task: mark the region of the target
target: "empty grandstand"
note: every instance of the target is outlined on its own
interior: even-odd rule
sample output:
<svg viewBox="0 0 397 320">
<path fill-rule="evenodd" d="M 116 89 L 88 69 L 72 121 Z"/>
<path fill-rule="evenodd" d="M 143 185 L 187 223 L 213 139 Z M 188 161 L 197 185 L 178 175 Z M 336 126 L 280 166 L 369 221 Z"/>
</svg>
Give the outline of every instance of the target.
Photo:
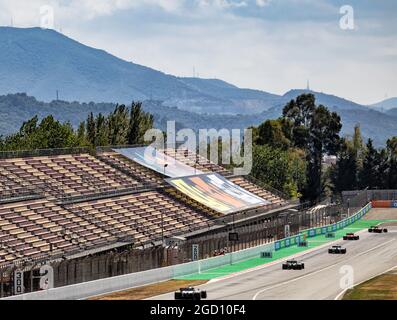
<svg viewBox="0 0 397 320">
<path fill-rule="evenodd" d="M 229 244 L 227 238 L 229 230 L 241 230 L 242 242 L 236 244 L 236 249 L 281 236 L 283 231 L 282 225 L 288 222 L 279 214 L 298 205 L 290 202 L 280 193 L 270 188 L 263 188 L 249 177 L 235 176 L 224 168 L 207 160 L 191 151 L 164 149 L 164 154 L 202 173 L 216 173 L 227 179 L 230 184 L 263 201 L 256 206 L 226 214 L 192 198 L 166 183 L 167 174 L 155 171 L 118 153 L 117 149 L 99 148 L 95 150 L 63 150 L 37 151 L 33 154 L 25 153 L 2 153 L 0 161 L 0 250 L 1 296 L 13 295 L 12 282 L 13 272 L 18 269 L 27 270 L 26 276 L 32 281 L 25 281 L 28 291 L 37 290 L 39 285 L 34 281 L 36 269 L 43 264 L 60 265 L 81 259 L 104 257 L 102 268 L 109 263 L 106 257 L 122 252 L 133 252 L 136 260 L 137 254 L 150 255 L 155 250 L 157 256 L 132 268 L 117 268 L 118 272 L 87 273 L 80 279 L 77 275 L 70 276 L 70 272 L 59 267 L 55 279 L 55 286 L 64 285 L 123 273 L 143 270 L 168 264 L 192 260 L 189 250 L 192 241 L 204 244 L 199 258 L 213 255 L 216 250 Z M 257 238 L 253 243 L 252 235 L 254 231 Z M 180 239 L 175 243 L 174 238 Z"/>
</svg>

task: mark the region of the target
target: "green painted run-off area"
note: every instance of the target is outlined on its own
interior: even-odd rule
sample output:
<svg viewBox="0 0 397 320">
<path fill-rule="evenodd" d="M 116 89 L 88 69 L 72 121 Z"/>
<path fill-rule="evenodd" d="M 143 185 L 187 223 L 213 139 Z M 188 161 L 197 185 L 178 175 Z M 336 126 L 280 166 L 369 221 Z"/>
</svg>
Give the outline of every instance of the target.
<svg viewBox="0 0 397 320">
<path fill-rule="evenodd" d="M 349 226 L 335 232 L 335 238 L 326 238 L 325 235 L 319 235 L 311 238 L 307 238 L 308 246 L 306 247 L 299 247 L 296 245 L 281 249 L 273 252 L 272 258 L 262 258 L 258 257 L 236 263 L 223 266 L 208 270 L 201 273 L 198 273 L 176 278 L 176 279 L 191 280 L 209 280 L 225 276 L 269 263 L 273 261 L 288 257 L 311 249 L 342 238 L 347 232 L 357 232 L 361 230 L 369 228 L 371 226 L 387 222 L 397 222 L 397 220 L 359 220 L 350 225 Z"/>
</svg>

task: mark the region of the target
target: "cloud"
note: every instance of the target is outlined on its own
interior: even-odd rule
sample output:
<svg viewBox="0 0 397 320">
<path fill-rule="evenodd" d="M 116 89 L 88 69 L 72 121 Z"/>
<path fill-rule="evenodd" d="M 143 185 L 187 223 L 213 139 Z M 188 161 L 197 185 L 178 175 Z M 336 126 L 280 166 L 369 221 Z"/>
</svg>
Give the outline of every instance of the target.
<svg viewBox="0 0 397 320">
<path fill-rule="evenodd" d="M 40 19 L 40 8 L 44 6 L 48 6 L 52 7 L 58 19 L 67 20 L 91 20 L 98 17 L 112 15 L 120 11 L 130 10 L 142 7 L 156 7 L 167 12 L 173 12 L 179 10 L 183 5 L 186 0 L 69 0 L 65 1 L 53 0 L 0 0 L 0 21 L 3 24 L 8 24 L 11 18 L 20 26 L 37 26 Z"/>
<path fill-rule="evenodd" d="M 14 17 L 14 23 L 19 26 L 39 25 L 39 9 L 41 5 L 50 4 L 54 5 L 56 29 L 61 25 L 65 34 L 88 45 L 105 50 L 124 59 L 148 66 L 174 75 L 191 76 L 194 65 L 201 76 L 211 78 L 220 78 L 242 87 L 254 88 L 281 94 L 292 88 L 305 87 L 308 78 L 314 90 L 332 93 L 364 104 L 380 100 L 385 94 L 397 96 L 397 64 L 397 22 L 389 17 L 397 8 L 396 1 L 386 0 L 376 5 L 366 0 L 350 0 L 355 11 L 357 28 L 353 31 L 340 30 L 339 25 L 339 6 L 346 3 L 341 0 L 274 0 L 270 1 L 242 0 L 68 0 L 61 1 L 40 0 L 0 0 L 0 23 L 9 24 L 11 12 Z"/>
<path fill-rule="evenodd" d="M 269 4 L 271 0 L 256 0 L 256 4 L 260 7 L 264 7 L 268 5 L 269 5 Z"/>
<path fill-rule="evenodd" d="M 241 0 L 197 0 L 197 2 L 198 6 L 202 8 L 205 7 L 211 7 L 224 9 L 231 8 L 238 8 L 247 7 L 248 5 L 249 4 L 245 1 Z"/>
</svg>

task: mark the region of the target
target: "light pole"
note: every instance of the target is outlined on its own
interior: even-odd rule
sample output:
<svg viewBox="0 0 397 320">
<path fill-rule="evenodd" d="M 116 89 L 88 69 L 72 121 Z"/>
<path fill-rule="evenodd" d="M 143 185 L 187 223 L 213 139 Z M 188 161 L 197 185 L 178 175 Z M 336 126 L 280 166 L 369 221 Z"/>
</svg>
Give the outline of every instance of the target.
<svg viewBox="0 0 397 320">
<path fill-rule="evenodd" d="M 197 165 L 199 160 L 198 159 L 198 155 L 196 151 L 195 156 L 195 166 L 194 167 L 195 171 L 195 175 L 197 175 Z"/>
</svg>

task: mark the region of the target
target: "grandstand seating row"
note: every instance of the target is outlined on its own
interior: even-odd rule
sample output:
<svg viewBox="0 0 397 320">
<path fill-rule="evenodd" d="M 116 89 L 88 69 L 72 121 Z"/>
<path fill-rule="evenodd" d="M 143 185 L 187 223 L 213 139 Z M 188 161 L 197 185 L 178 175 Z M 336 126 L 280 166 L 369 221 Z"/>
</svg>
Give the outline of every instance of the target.
<svg viewBox="0 0 397 320">
<path fill-rule="evenodd" d="M 150 191 L 130 195 L 66 205 L 62 208 L 51 201 L 43 199 L 19 202 L 0 205 L 0 262 L 10 261 L 24 257 L 36 258 L 46 254 L 50 254 L 50 244 L 52 244 L 52 255 L 59 254 L 66 254 L 75 250 L 84 249 L 101 244 L 105 244 L 123 237 L 130 237 L 130 241 L 139 244 L 160 239 L 163 231 L 165 236 L 169 236 L 206 227 L 212 224 L 210 219 L 187 206 L 158 191 Z"/>
<path fill-rule="evenodd" d="M 0 263 L 13 262 L 18 259 L 35 259 L 50 255 L 65 255 L 116 242 L 127 238 L 136 245 L 161 239 L 162 235 L 166 237 L 205 228 L 214 224 L 213 218 L 218 217 L 219 214 L 187 197 L 164 183 L 164 177 L 160 174 L 142 166 L 113 151 L 100 153 L 95 156 L 88 154 L 28 157 L 24 158 L 0 159 Z M 230 172 L 198 156 L 197 161 L 194 152 L 174 151 L 167 148 L 164 152 L 187 164 L 205 172 L 217 172 L 226 176 L 230 176 Z M 243 177 L 230 177 L 231 181 L 253 193 L 270 201 L 272 206 L 285 204 L 284 200 L 250 182 Z M 36 198 L 23 198 L 28 192 L 36 194 Z M 66 197 L 76 201 L 64 201 Z M 146 188 L 148 184 L 157 188 Z M 132 191 L 130 187 L 139 187 Z M 105 192 L 114 192 L 110 196 Z"/>
<path fill-rule="evenodd" d="M 55 197 L 83 195 L 120 189 L 138 185 L 138 181 L 120 172 L 103 162 L 88 154 L 75 155 L 49 156 L 30 158 L 7 159 L 0 160 L 1 176 L 3 177 L 0 181 L 0 196 L 4 197 L 11 194 L 17 194 L 22 189 L 29 188 L 43 194 L 51 195 Z"/>
<path fill-rule="evenodd" d="M 239 177 L 233 177 L 229 178 L 230 181 L 248 191 L 270 202 L 273 207 L 276 206 L 281 206 L 286 204 L 286 201 L 278 196 L 258 186 L 241 176 L 237 176 Z"/>
<path fill-rule="evenodd" d="M 135 162 L 127 158 L 122 155 L 115 152 L 104 152 L 99 155 L 98 158 L 121 170 L 130 172 L 134 176 L 135 176 L 137 180 L 147 183 L 151 183 L 155 184 L 160 185 L 164 184 L 164 179 L 161 174 L 155 172 L 147 168 L 142 166 Z"/>
</svg>

